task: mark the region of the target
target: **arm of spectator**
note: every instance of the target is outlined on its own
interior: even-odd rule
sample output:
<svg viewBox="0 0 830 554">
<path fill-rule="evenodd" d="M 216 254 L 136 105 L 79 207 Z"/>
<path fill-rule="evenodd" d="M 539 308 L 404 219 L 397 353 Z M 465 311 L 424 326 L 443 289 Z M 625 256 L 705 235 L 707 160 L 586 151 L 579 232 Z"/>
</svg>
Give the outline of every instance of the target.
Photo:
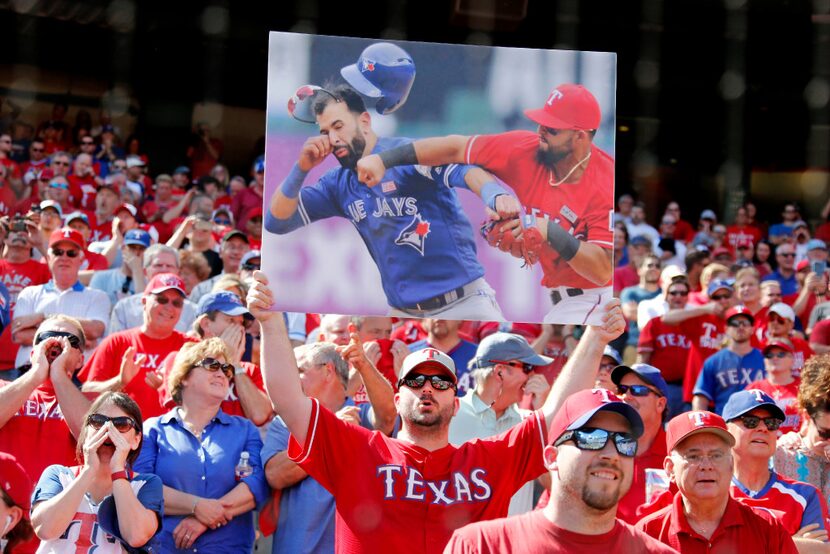
<svg viewBox="0 0 830 554">
<path fill-rule="evenodd" d="M 4 426 L 17 412 L 32 393 L 49 375 L 49 364 L 46 358 L 45 347 L 48 341 L 44 342 L 34 347 L 32 355 L 32 368 L 27 372 L 0 389 L 0 429 Z"/>
<path fill-rule="evenodd" d="M 367 395 L 372 406 L 370 417 L 374 428 L 388 435 L 392 431 L 397 413 L 394 403 L 394 392 L 392 386 L 370 361 L 366 356 L 364 348 L 354 325 L 349 324 L 350 340 L 348 346 L 341 346 L 337 348 L 343 358 L 360 373 Z"/>
<path fill-rule="evenodd" d="M 88 465 L 80 471 L 77 477 L 57 494 L 47 499 L 34 504 L 31 513 L 31 522 L 37 536 L 42 541 L 58 539 L 68 528 L 84 496 L 91 486 L 94 479 L 94 473 Z M 45 472 L 38 484 L 39 489 L 44 478 L 52 477 Z"/>
<path fill-rule="evenodd" d="M 799 554 L 826 554 L 830 553 L 830 544 L 811 538 L 803 538 L 793 535 L 793 541 Z"/>
<path fill-rule="evenodd" d="M 119 479 L 112 482 L 112 492 L 116 506 L 116 513 L 122 537 L 131 547 L 136 548 L 143 546 L 155 535 L 159 525 L 159 519 L 156 513 L 143 505 L 127 480 Z"/>
<path fill-rule="evenodd" d="M 180 216 L 189 205 L 192 199 L 196 189 L 192 188 L 186 192 L 175 206 L 165 211 L 161 218 L 164 223 L 169 223 Z"/>
<path fill-rule="evenodd" d="M 606 303 L 602 326 L 589 326 L 581 338 L 576 348 L 567 361 L 542 407 L 548 427 L 553 417 L 567 397 L 579 391 L 593 387 L 605 347 L 610 342 L 622 334 L 625 328 L 625 322 L 618 298 Z"/>
<path fill-rule="evenodd" d="M 81 391 L 92 393 L 101 393 L 111 391 L 120 391 L 134 379 L 139 372 L 145 356 L 145 354 L 140 354 L 136 356 L 136 347 L 131 346 L 126 349 L 121 359 L 119 374 L 105 381 L 87 381 L 82 384 Z"/>
<path fill-rule="evenodd" d="M 67 338 L 63 337 L 57 339 L 49 339 L 42 344 L 50 345 L 52 341 L 60 342 L 62 349 L 61 353 L 50 365 L 49 375 L 54 387 L 61 413 L 72 435 L 77 439 L 84 424 L 84 417 L 91 405 L 90 401 L 72 381 L 66 366 L 71 348 Z"/>
<path fill-rule="evenodd" d="M 649 350 L 645 351 L 638 351 L 637 363 L 650 364 L 650 362 L 653 352 Z"/>
<path fill-rule="evenodd" d="M 89 286 L 90 283 L 95 273 L 95 270 L 91 270 L 87 269 L 88 270 L 83 270 L 79 271 L 78 276 L 78 280 L 85 286 Z"/>
<path fill-rule="evenodd" d="M 106 329 L 106 323 L 101 320 L 95 319 L 75 318 L 80 322 L 87 340 L 91 342 L 100 338 L 103 336 Z M 109 312 L 109 302 L 107 301 L 106 311 Z"/>
<path fill-rule="evenodd" d="M 196 220 L 196 216 L 188 216 L 181 225 L 178 226 L 173 234 L 166 244 L 168 246 L 175 249 L 179 249 L 184 241 L 188 233 L 192 230 Z"/>
<path fill-rule="evenodd" d="M 692 410 L 697 411 L 708 411 L 710 402 L 708 398 L 700 394 L 694 394 L 692 401 Z"/>
<path fill-rule="evenodd" d="M 721 315 L 724 311 L 723 307 L 718 303 L 714 302 L 710 302 L 702 306 L 694 308 L 670 310 L 662 316 L 663 323 L 670 325 L 675 325 L 692 318 L 707 314 Z"/>
<path fill-rule="evenodd" d="M 287 451 L 283 451 L 278 453 L 269 459 L 265 466 L 265 473 L 268 484 L 275 489 L 284 489 L 292 486 L 309 475 L 297 464 L 293 462 L 288 458 Z"/>
<path fill-rule="evenodd" d="M 539 354 L 544 354 L 547 345 L 554 335 L 554 328 L 553 324 L 542 324 L 542 329 L 540 334 L 535 338 L 531 344 L 532 349 Z"/>
<path fill-rule="evenodd" d="M 258 426 L 267 423 L 273 413 L 270 401 L 266 393 L 258 388 L 247 373 L 241 371 L 234 374 L 234 384 L 238 398 L 245 416 Z M 236 368 L 241 367 L 241 360 L 245 347 L 245 330 L 243 325 L 230 325 L 221 333 L 220 337 L 227 347 L 230 354 L 230 363 Z"/>
<path fill-rule="evenodd" d="M 271 309 L 274 304 L 274 297 L 264 273 L 260 271 L 254 271 L 253 280 L 247 296 L 248 309 L 260 323 L 261 331 L 261 365 L 265 386 L 275 411 L 282 419 L 299 444 L 305 444 L 312 408 L 310 399 L 303 393 L 300 383 L 299 374 L 293 350 L 289 341 L 282 314 Z"/>
<path fill-rule="evenodd" d="M 42 313 L 30 313 L 28 298 L 26 298 L 25 306 L 21 306 L 19 301 L 15 311 L 15 316 L 12 322 L 12 332 L 11 337 L 13 342 L 25 346 L 31 346 L 33 342 L 34 337 L 37 327 L 42 323 L 46 316 Z M 22 292 L 18 299 L 20 300 L 23 296 Z"/>
<path fill-rule="evenodd" d="M 106 246 L 101 253 L 106 259 L 109 267 L 111 268 L 116 258 L 117 253 L 123 245 L 124 236 L 120 228 L 120 218 L 115 217 L 112 222 L 111 232 L 112 238 L 108 241 Z"/>
<path fill-rule="evenodd" d="M 239 515 L 253 510 L 256 506 L 256 499 L 246 483 L 240 483 L 219 499 L 226 511 L 226 516 L 230 519 Z"/>
</svg>

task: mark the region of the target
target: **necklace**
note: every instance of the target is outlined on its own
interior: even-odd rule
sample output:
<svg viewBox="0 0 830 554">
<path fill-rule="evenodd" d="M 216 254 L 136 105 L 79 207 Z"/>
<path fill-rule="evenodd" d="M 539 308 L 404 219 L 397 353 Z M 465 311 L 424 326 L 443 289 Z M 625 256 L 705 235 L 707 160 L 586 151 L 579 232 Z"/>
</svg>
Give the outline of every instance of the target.
<svg viewBox="0 0 830 554">
<path fill-rule="evenodd" d="M 571 169 L 562 179 L 558 181 L 554 181 L 553 174 L 552 170 L 549 170 L 549 184 L 552 186 L 558 186 L 567 180 L 573 173 L 576 169 L 589 160 L 591 156 L 590 150 L 587 155 L 581 160 L 574 165 Z"/>
</svg>

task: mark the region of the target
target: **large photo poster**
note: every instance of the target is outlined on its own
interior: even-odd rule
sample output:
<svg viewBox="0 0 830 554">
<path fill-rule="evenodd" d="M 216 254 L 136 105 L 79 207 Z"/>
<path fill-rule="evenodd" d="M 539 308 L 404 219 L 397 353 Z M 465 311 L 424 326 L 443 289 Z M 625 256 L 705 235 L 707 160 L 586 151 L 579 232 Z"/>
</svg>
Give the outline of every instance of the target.
<svg viewBox="0 0 830 554">
<path fill-rule="evenodd" d="M 287 311 L 475 320 L 562 323 L 596 323 L 612 293 L 616 56 L 612 53 L 524 49 L 347 38 L 276 32 L 270 34 L 265 177 L 263 266 L 276 292 L 278 309 Z"/>
</svg>

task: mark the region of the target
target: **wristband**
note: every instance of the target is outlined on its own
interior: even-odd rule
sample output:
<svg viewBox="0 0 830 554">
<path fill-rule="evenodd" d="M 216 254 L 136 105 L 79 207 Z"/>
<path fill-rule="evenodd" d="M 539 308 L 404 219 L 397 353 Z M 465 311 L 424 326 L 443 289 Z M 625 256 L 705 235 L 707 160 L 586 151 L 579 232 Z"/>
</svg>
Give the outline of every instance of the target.
<svg viewBox="0 0 830 554">
<path fill-rule="evenodd" d="M 489 181 L 482 185 L 480 191 L 480 195 L 485 204 L 492 210 L 496 212 L 496 198 L 500 195 L 508 195 L 507 191 L 497 183 L 493 181 Z"/>
<path fill-rule="evenodd" d="M 192 507 L 190 515 L 195 515 L 195 511 L 198 503 L 200 500 L 199 496 L 198 498 L 197 496 Z"/>
<path fill-rule="evenodd" d="M 244 367 L 245 366 L 239 365 L 234 367 L 234 375 L 246 374 L 246 371 Z"/>
<path fill-rule="evenodd" d="M 580 241 L 564 230 L 561 226 L 554 222 L 549 220 L 547 226 L 547 241 L 560 255 L 566 262 L 571 260 L 576 254 L 580 246 Z"/>
<path fill-rule="evenodd" d="M 124 479 L 130 481 L 131 477 L 130 472 L 126 469 L 111 473 L 111 479 L 113 482 L 119 479 Z"/>
<path fill-rule="evenodd" d="M 409 143 L 389 150 L 383 151 L 378 154 L 386 169 L 403 165 L 417 165 L 418 163 L 416 152 L 413 143 Z"/>
<path fill-rule="evenodd" d="M 280 190 L 284 196 L 294 199 L 298 196 L 304 180 L 307 174 L 307 172 L 301 170 L 296 162 L 288 175 L 280 186 Z"/>
</svg>

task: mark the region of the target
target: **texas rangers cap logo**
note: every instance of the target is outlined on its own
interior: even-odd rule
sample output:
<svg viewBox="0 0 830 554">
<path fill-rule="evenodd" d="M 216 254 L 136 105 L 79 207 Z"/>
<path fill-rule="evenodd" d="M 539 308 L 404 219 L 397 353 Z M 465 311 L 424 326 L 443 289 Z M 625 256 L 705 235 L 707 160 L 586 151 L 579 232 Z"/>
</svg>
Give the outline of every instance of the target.
<svg viewBox="0 0 830 554">
<path fill-rule="evenodd" d="M 420 213 L 416 213 L 412 220 L 401 232 L 395 240 L 395 244 L 403 246 L 409 246 L 415 249 L 423 256 L 424 252 L 426 236 L 430 233 L 430 222 L 423 219 Z"/>
</svg>

